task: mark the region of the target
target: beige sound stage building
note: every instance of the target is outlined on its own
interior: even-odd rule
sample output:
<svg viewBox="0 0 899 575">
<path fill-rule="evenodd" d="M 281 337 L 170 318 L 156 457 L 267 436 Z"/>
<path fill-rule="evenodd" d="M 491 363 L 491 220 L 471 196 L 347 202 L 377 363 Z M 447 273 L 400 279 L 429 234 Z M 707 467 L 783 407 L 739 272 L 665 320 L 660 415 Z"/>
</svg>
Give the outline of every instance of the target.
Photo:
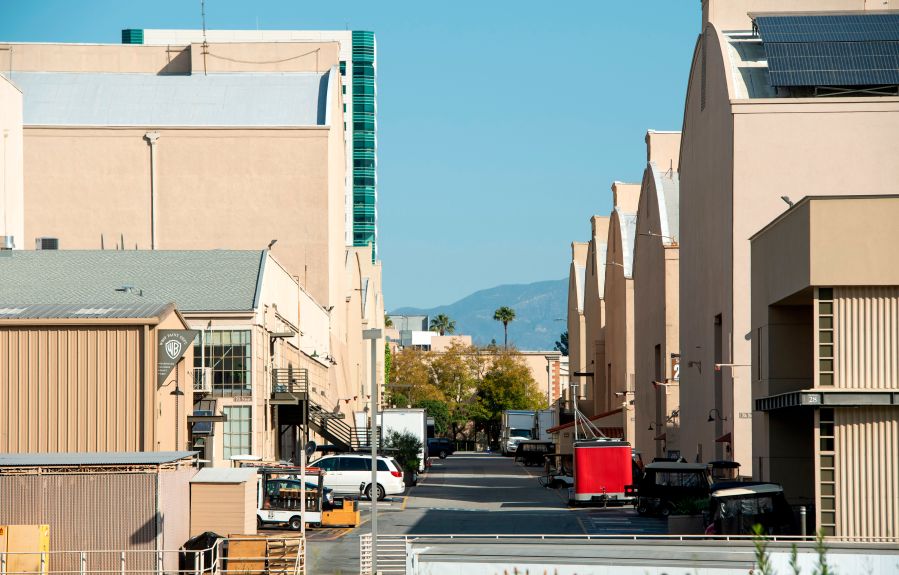
<svg viewBox="0 0 899 575">
<path fill-rule="evenodd" d="M 757 462 L 752 449 L 751 351 L 754 334 L 750 319 L 750 237 L 788 208 L 781 196 L 797 201 L 805 195 L 894 194 L 899 176 L 895 137 L 899 130 L 899 100 L 894 79 L 873 77 L 872 62 L 835 57 L 825 63 L 829 71 L 816 69 L 816 61 L 782 57 L 791 48 L 762 24 L 768 11 L 797 19 L 779 30 L 789 32 L 792 25 L 847 34 L 858 28 L 843 20 L 892 6 L 860 0 L 827 1 L 825 14 L 820 1 L 704 0 L 702 32 L 695 49 L 686 98 L 680 159 L 681 225 L 680 248 L 681 450 L 689 460 L 733 459 L 741 463 L 744 476 Z M 807 35 L 798 41 L 803 54 L 837 50 L 828 36 Z M 864 42 L 854 36 L 850 43 L 865 52 Z M 813 18 L 837 18 L 817 27 Z"/>
<path fill-rule="evenodd" d="M 678 166 L 680 132 L 649 131 L 646 136 L 647 150 L 647 166 L 644 172 L 637 212 L 634 265 L 634 347 L 635 365 L 634 394 L 634 446 L 648 462 L 652 456 L 680 456 L 679 429 L 679 303 L 678 281 L 679 261 L 679 191 Z"/>
<path fill-rule="evenodd" d="M 781 483 L 795 503 L 814 503 L 817 525 L 828 535 L 859 537 L 899 537 L 899 352 L 899 251 L 899 233 L 895 224 L 899 214 L 899 196 L 813 196 L 805 198 L 752 237 L 752 317 L 754 476 Z"/>
</svg>

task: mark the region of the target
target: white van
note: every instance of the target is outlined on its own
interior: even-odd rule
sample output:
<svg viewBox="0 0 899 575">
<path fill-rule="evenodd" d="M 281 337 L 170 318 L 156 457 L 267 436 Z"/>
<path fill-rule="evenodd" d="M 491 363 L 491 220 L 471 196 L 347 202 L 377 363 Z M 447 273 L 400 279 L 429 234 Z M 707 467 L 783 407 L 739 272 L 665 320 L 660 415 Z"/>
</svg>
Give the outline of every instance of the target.
<svg viewBox="0 0 899 575">
<path fill-rule="evenodd" d="M 331 489 L 337 494 L 356 495 L 360 493 L 360 486 L 364 484 L 363 492 L 366 498 L 371 498 L 371 456 L 367 454 L 355 453 L 327 456 L 323 457 L 312 463 L 313 466 L 326 471 L 324 478 L 324 486 Z M 377 494 L 378 500 L 382 500 L 388 495 L 402 495 L 405 491 L 402 468 L 392 457 L 378 456 L 377 487 Z"/>
</svg>

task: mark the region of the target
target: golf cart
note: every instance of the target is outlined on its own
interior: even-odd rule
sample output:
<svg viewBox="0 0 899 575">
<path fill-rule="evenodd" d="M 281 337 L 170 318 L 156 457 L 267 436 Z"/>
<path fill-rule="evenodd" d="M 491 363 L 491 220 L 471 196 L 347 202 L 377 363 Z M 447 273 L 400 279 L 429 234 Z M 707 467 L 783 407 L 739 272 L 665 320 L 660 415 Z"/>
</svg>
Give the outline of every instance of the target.
<svg viewBox="0 0 899 575">
<path fill-rule="evenodd" d="M 741 535 L 754 535 L 753 529 L 756 525 L 760 525 L 764 533 L 770 535 L 790 535 L 799 534 L 791 508 L 786 499 L 781 485 L 773 483 L 756 483 L 722 482 L 713 485 L 710 496 L 710 524 L 706 532 L 710 534 Z"/>
</svg>

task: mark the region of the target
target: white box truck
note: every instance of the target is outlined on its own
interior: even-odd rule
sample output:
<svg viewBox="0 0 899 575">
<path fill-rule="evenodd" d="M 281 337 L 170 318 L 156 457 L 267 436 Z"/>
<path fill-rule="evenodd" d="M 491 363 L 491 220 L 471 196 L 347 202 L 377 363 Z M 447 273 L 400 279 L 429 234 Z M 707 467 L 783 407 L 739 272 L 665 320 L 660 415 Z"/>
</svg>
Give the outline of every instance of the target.
<svg viewBox="0 0 899 575">
<path fill-rule="evenodd" d="M 535 412 L 528 410 L 505 410 L 502 417 L 501 451 L 503 455 L 514 455 L 520 442 L 524 440 L 531 440 L 533 431 Z"/>
<path fill-rule="evenodd" d="M 534 419 L 534 431 L 533 438 L 542 441 L 552 441 L 551 433 L 550 435 L 547 430 L 557 425 L 556 418 L 556 411 L 552 408 L 537 410 Z"/>
<path fill-rule="evenodd" d="M 400 433 L 409 432 L 421 441 L 422 446 L 419 456 L 419 472 L 423 472 L 425 468 L 427 455 L 427 416 L 424 408 L 416 408 L 398 409 L 387 409 L 380 413 L 382 446 L 391 430 Z"/>
</svg>

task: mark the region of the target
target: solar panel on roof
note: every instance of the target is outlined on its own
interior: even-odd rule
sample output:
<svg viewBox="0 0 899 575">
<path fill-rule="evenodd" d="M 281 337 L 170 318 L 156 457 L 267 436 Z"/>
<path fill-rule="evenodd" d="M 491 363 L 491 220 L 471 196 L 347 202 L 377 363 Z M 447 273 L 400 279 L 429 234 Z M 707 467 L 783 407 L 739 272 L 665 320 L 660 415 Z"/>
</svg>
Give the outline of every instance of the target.
<svg viewBox="0 0 899 575">
<path fill-rule="evenodd" d="M 768 63 L 770 82 L 772 86 L 794 87 L 801 86 L 878 86 L 899 84 L 899 14 L 835 14 L 831 15 L 777 16 L 759 16 L 755 18 L 755 24 L 762 39 Z"/>
<path fill-rule="evenodd" d="M 755 24 L 765 42 L 852 42 L 875 41 L 899 41 L 899 14 L 832 14 L 822 15 L 756 16 Z"/>
</svg>

